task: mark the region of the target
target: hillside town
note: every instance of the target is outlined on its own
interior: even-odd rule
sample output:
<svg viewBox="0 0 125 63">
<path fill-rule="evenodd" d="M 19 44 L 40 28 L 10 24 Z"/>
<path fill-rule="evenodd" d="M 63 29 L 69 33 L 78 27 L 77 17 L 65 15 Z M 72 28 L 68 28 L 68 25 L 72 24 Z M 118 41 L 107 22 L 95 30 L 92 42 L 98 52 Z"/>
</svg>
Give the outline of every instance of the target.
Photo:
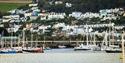
<svg viewBox="0 0 125 63">
<path fill-rule="evenodd" d="M 125 0 L 4 0 L 0 0 L 0 63 L 125 63 Z"/>
<path fill-rule="evenodd" d="M 91 44 L 97 45 L 100 47 L 103 45 L 109 46 L 110 45 L 115 44 L 120 46 L 121 49 L 121 37 L 124 32 L 125 28 L 124 24 L 125 16 L 125 9 L 123 8 L 116 8 L 106 9 L 102 9 L 97 12 L 86 12 L 84 13 L 79 11 L 69 12 L 71 13 L 61 12 L 51 12 L 47 10 L 39 8 L 39 5 L 36 0 L 36 2 L 31 3 L 23 7 L 15 9 L 8 11 L 9 15 L 5 15 L 0 18 L 0 32 L 1 48 L 6 47 L 20 46 L 21 47 L 43 47 L 47 48 L 48 47 L 52 48 L 56 48 L 61 45 L 61 48 L 66 47 L 73 47 L 77 46 L 81 44 L 80 48 L 81 47 L 83 47 L 83 43 L 85 45 Z M 49 2 L 50 5 L 56 5 L 65 4 L 65 7 L 70 8 L 74 4 L 70 3 L 64 3 L 61 1 L 56 1 L 54 2 Z M 99 50 L 101 49 L 99 48 L 98 48 Z"/>
<path fill-rule="evenodd" d="M 88 25 L 89 27 L 89 32 L 93 32 L 97 31 L 99 33 L 105 32 L 107 30 L 108 32 L 108 28 L 104 30 L 99 30 L 101 29 L 96 30 L 95 28 L 99 28 L 104 27 L 102 28 L 109 27 L 111 26 L 109 24 L 117 29 L 124 30 L 124 25 L 122 24 L 118 24 L 114 22 L 121 19 L 119 18 L 125 16 L 125 12 L 123 8 L 106 9 L 103 9 L 101 10 L 97 13 L 88 12 L 84 13 L 80 12 L 72 12 L 72 13 L 67 15 L 64 11 L 64 13 L 48 12 L 46 10 L 42 10 L 38 8 L 38 4 L 29 4 L 29 9 L 23 10 L 25 9 L 15 9 L 8 11 L 8 12 L 12 14 L 4 16 L 0 19 L 0 27 L 2 27 L 6 28 L 7 32 L 10 33 L 17 33 L 21 30 L 29 30 L 31 33 L 44 34 L 47 32 L 52 34 L 48 36 L 55 36 L 60 35 L 58 36 L 63 36 L 68 35 L 66 36 L 75 35 L 79 35 L 79 34 L 83 35 L 85 31 L 86 32 L 87 32 L 85 26 Z M 56 2 L 55 2 L 56 5 L 58 3 Z M 62 2 L 57 2 L 59 3 L 61 3 Z M 18 36 L 21 34 L 16 35 Z M 67 3 L 66 4 L 67 6 Z"/>
</svg>

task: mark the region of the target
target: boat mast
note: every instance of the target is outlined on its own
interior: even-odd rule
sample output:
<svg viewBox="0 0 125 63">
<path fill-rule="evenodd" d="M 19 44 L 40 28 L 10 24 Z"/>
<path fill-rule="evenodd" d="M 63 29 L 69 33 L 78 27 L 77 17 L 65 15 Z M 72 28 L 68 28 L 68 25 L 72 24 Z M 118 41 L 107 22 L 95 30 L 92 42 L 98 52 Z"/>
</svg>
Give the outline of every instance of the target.
<svg viewBox="0 0 125 63">
<path fill-rule="evenodd" d="M 87 29 L 86 33 L 87 31 L 86 35 L 87 34 L 86 38 L 87 46 L 88 44 L 88 25 L 86 25 L 86 31 Z"/>
<path fill-rule="evenodd" d="M 2 37 L 4 36 L 4 31 L 2 31 L 1 38 L 1 48 L 4 48 L 4 43 L 5 43 Z"/>
<path fill-rule="evenodd" d="M 109 27 L 109 31 L 108 34 L 109 38 L 108 45 L 111 45 L 110 39 L 112 38 L 110 38 L 111 34 L 110 36 L 111 32 L 110 27 L 111 29 L 110 25 Z M 110 21 L 109 25 L 112 23 Z"/>
<path fill-rule="evenodd" d="M 112 40 L 113 46 L 115 44 L 114 33 L 114 26 L 112 26 Z"/>
<path fill-rule="evenodd" d="M 123 61 L 121 62 L 125 63 L 125 55 L 124 44 L 124 36 L 125 32 L 123 32 L 122 37 L 122 59 Z"/>
<path fill-rule="evenodd" d="M 20 36 L 18 36 L 18 47 L 20 47 Z"/>
<path fill-rule="evenodd" d="M 24 47 L 25 39 L 25 33 L 23 28 L 23 43 L 22 47 Z"/>
<path fill-rule="evenodd" d="M 12 37 L 13 35 L 13 30 L 11 33 L 11 37 L 10 35 L 11 39 L 11 49 L 13 45 L 12 43 L 13 39 Z"/>
<path fill-rule="evenodd" d="M 95 31 L 94 33 L 94 43 L 93 41 L 94 45 L 96 45 L 95 35 Z"/>
<path fill-rule="evenodd" d="M 33 33 L 31 31 L 31 47 L 33 47 L 33 43 L 32 45 L 33 39 Z"/>
</svg>

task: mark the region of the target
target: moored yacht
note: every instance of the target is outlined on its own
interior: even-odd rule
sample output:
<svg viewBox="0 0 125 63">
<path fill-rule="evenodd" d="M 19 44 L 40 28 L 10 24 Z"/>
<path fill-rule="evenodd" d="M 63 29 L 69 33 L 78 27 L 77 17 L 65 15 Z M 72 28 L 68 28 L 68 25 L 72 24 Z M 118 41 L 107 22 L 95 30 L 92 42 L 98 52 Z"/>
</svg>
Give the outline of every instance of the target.
<svg viewBox="0 0 125 63">
<path fill-rule="evenodd" d="M 122 49 L 118 46 L 113 45 L 109 45 L 111 46 L 107 47 L 105 51 L 107 52 L 105 53 L 122 53 Z"/>
<path fill-rule="evenodd" d="M 87 45 L 80 44 L 78 47 L 74 47 L 75 52 L 77 50 L 91 50 L 91 48 Z"/>
</svg>

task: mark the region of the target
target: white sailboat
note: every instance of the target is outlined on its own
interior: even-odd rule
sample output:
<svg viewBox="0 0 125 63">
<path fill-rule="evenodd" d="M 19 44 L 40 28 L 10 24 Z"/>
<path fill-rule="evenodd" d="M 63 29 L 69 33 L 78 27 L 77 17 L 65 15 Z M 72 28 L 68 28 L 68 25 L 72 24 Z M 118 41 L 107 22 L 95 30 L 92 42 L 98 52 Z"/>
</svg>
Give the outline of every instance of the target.
<svg viewBox="0 0 125 63">
<path fill-rule="evenodd" d="M 88 35 L 88 26 L 86 24 L 86 45 L 81 44 L 77 47 L 74 47 L 75 52 L 77 50 L 91 50 L 90 45 L 89 47 Z"/>
<path fill-rule="evenodd" d="M 117 45 L 113 45 L 115 44 L 111 45 L 111 42 L 115 43 L 113 42 L 115 42 L 114 37 L 114 29 L 112 32 L 112 40 L 109 45 L 106 49 L 105 51 L 108 53 L 121 53 L 122 51 L 122 49 Z"/>
</svg>

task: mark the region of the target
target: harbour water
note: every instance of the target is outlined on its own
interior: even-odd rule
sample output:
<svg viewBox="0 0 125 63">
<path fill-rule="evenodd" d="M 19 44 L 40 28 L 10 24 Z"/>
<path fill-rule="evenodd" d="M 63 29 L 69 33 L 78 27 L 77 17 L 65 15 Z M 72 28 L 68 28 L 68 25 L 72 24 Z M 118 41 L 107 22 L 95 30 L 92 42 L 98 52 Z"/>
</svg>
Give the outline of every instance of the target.
<svg viewBox="0 0 125 63">
<path fill-rule="evenodd" d="M 13 54 L 1 54 L 0 57 L 0 63 L 122 63 L 121 58 L 120 60 L 120 55 L 122 54 L 118 53 L 108 53 L 96 51 L 97 52 L 89 51 L 75 51 L 72 49 L 54 49 L 50 50 L 46 50 L 45 53 L 29 53 Z"/>
</svg>

